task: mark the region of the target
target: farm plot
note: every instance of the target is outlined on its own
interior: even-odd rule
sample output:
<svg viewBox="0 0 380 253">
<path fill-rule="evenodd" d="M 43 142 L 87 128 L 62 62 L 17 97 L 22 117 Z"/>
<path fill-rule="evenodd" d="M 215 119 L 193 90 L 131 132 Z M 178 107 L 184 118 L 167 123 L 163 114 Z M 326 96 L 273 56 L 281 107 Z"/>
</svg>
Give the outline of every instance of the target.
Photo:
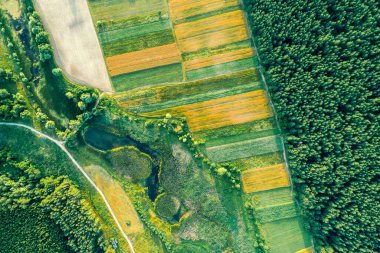
<svg viewBox="0 0 380 253">
<path fill-rule="evenodd" d="M 222 162 L 234 160 L 244 158 L 250 157 L 255 155 L 259 155 L 276 152 L 282 150 L 281 139 L 277 136 L 271 136 L 267 137 L 255 139 L 237 142 L 216 146 L 206 148 L 207 155 L 214 161 L 218 162 Z"/>
<path fill-rule="evenodd" d="M 243 186 L 244 192 L 249 193 L 263 191 L 272 189 L 276 188 L 289 186 L 289 181 L 287 173 L 284 164 L 280 164 L 276 165 L 267 167 L 254 169 L 243 171 L 241 175 L 242 179 Z"/>
<path fill-rule="evenodd" d="M 143 70 L 125 74 L 120 75 L 112 77 L 113 86 L 116 91 L 124 91 L 140 87 L 142 85 L 152 84 L 169 83 L 174 83 L 179 82 L 182 78 L 182 68 L 181 64 L 170 64 L 172 65 L 167 65 L 159 67 Z"/>
<path fill-rule="evenodd" d="M 290 187 L 280 187 L 282 188 L 278 188 L 264 191 L 256 192 L 252 194 L 252 200 L 253 204 L 259 208 L 264 208 L 270 206 L 278 205 L 282 205 L 293 201 L 293 200 Z"/>
<path fill-rule="evenodd" d="M 168 14 L 168 7 L 166 1 L 159 0 L 138 1 L 110 0 L 108 1 L 91 1 L 90 6 L 93 17 L 97 22 L 98 35 L 105 55 L 108 69 L 111 76 L 112 82 L 116 91 L 123 91 L 133 89 L 143 85 L 162 83 L 182 82 L 183 77 L 181 61 L 182 61 L 181 55 L 177 47 Z M 115 8 L 114 12 L 110 13 L 110 11 Z"/>
<path fill-rule="evenodd" d="M 166 0 L 149 0 L 141 1 L 119 0 L 88 0 L 90 9 L 95 23 L 100 20 L 111 20 L 123 18 L 127 16 L 132 16 L 149 13 L 158 10 L 165 9 L 167 5 Z"/>
<path fill-rule="evenodd" d="M 124 108 L 137 108 L 141 111 L 148 111 L 150 110 L 141 110 L 141 107 L 153 106 L 156 108 L 152 110 L 157 110 L 157 104 L 197 96 L 201 99 L 210 93 L 214 93 L 218 91 L 226 92 L 232 89 L 236 89 L 238 87 L 251 85 L 253 87 L 260 87 L 262 83 L 254 82 L 259 80 L 257 69 L 251 69 L 231 74 L 215 77 L 202 80 L 169 85 L 162 85 L 135 90 L 122 93 L 114 96 Z M 209 99 L 204 99 L 201 101 L 208 100 Z"/>
<path fill-rule="evenodd" d="M 190 70 L 197 69 L 227 62 L 232 61 L 243 59 L 252 56 L 254 52 L 252 48 L 245 48 L 237 50 L 208 57 L 200 58 L 184 62 L 184 66 L 186 70 Z"/>
<path fill-rule="evenodd" d="M 176 116 L 186 116 L 190 130 L 193 132 L 209 129 L 217 128 L 228 125 L 238 124 L 255 120 L 257 120 L 269 117 L 271 113 L 265 93 L 263 90 L 257 90 L 251 92 L 220 98 L 192 104 L 185 105 L 167 109 L 146 113 L 142 115 L 149 116 L 161 116 L 170 113 Z"/>
<path fill-rule="evenodd" d="M 109 71 L 112 76 L 123 74 L 151 68 L 178 63 L 181 61 L 180 55 L 175 43 L 163 46 L 151 48 L 140 51 L 133 52 L 110 57 L 106 59 Z"/>
<path fill-rule="evenodd" d="M 111 85 L 102 53 L 96 34 L 88 8 L 86 0 L 79 0 L 75 1 L 65 0 L 35 0 L 35 5 L 41 16 L 44 26 L 49 32 L 51 36 L 50 38 L 54 48 L 55 59 L 65 73 L 71 80 L 97 88 L 103 91 L 112 91 Z"/>
<path fill-rule="evenodd" d="M 158 11 L 147 15 L 137 16 L 114 21 L 105 21 L 101 22 L 97 25 L 99 38 L 106 57 L 136 51 L 138 51 L 167 44 L 174 43 L 174 38 L 168 14 Z"/>
<path fill-rule="evenodd" d="M 257 208 L 256 211 L 257 217 L 260 221 L 264 223 L 271 222 L 282 219 L 291 218 L 295 217 L 298 215 L 295 204 L 292 199 L 290 202 L 283 204 L 278 204 L 270 206 L 263 208 Z"/>
<path fill-rule="evenodd" d="M 293 218 L 283 219 L 272 222 L 264 223 L 262 226 L 266 240 L 270 246 L 270 253 L 293 253 L 311 246 L 311 241 L 310 237 L 303 227 L 303 224 L 300 218 L 296 217 Z"/>
<path fill-rule="evenodd" d="M 209 15 L 215 13 L 220 13 L 224 10 L 226 12 L 230 10 L 234 7 L 238 7 L 239 3 L 238 0 L 198 0 L 194 1 L 190 0 L 169 0 L 169 5 L 171 9 L 173 22 L 176 23 L 188 21 L 190 17 L 197 18 L 201 18 L 205 14 Z"/>
<path fill-rule="evenodd" d="M 242 11 L 239 10 L 233 11 L 191 22 L 179 24 L 174 27 L 174 31 L 179 44 L 180 50 L 183 52 L 197 51 L 203 48 L 209 48 L 232 43 L 235 42 L 247 40 L 249 37 L 246 29 Z"/>
</svg>

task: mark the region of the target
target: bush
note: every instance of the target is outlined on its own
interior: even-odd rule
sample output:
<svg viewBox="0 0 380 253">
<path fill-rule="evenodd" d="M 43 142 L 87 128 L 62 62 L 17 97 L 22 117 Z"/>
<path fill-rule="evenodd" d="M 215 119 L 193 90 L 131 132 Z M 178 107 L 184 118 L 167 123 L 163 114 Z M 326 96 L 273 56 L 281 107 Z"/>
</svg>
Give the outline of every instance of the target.
<svg viewBox="0 0 380 253">
<path fill-rule="evenodd" d="M 155 203 L 156 211 L 161 217 L 169 221 L 171 221 L 178 212 L 180 207 L 180 203 L 178 199 L 173 196 L 165 194 L 158 196 Z"/>
<path fill-rule="evenodd" d="M 111 163 L 115 170 L 116 170 L 123 175 L 129 177 L 134 181 L 140 181 L 148 178 L 152 171 L 152 162 L 151 158 L 147 155 L 141 152 L 137 148 L 130 146 L 118 148 L 112 150 L 107 153 L 107 158 Z"/>
</svg>

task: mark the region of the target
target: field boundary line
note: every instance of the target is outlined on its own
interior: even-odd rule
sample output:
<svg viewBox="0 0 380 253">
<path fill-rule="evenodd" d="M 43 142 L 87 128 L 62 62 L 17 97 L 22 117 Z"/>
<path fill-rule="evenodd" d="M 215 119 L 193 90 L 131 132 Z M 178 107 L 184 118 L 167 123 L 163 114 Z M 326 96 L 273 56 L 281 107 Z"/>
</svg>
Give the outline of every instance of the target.
<svg viewBox="0 0 380 253">
<path fill-rule="evenodd" d="M 136 253 L 133 247 L 132 241 L 129 238 L 123 230 L 113 211 L 104 194 L 103 193 L 97 186 L 83 169 L 82 167 L 75 159 L 67 149 L 64 145 L 64 142 L 57 140 L 52 137 L 41 132 L 30 126 L 19 123 L 4 122 L 0 122 L 0 125 L 18 127 L 30 130 L 34 134 L 46 139 L 47 139 L 57 145 L 61 150 L 65 152 L 68 157 L 75 166 L 84 176 L 88 181 L 97 191 L 101 196 L 109 211 L 117 226 L 121 233 L 128 243 L 130 249 L 132 253 Z"/>
</svg>

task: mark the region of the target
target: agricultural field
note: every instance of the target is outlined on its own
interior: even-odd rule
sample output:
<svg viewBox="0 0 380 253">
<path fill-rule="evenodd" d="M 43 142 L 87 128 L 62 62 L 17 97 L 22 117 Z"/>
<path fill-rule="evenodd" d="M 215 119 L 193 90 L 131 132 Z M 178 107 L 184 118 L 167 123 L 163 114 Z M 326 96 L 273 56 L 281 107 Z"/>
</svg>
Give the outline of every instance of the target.
<svg viewBox="0 0 380 253">
<path fill-rule="evenodd" d="M 89 1 L 90 10 L 97 29 L 99 40 L 102 47 L 109 73 L 115 90 L 122 91 L 131 89 L 150 84 L 179 82 L 183 80 L 182 65 L 182 60 L 181 55 L 176 43 L 173 32 L 166 1 L 159 0 L 149 1 L 143 1 L 114 0 L 110 1 Z"/>
<path fill-rule="evenodd" d="M 50 34 L 50 39 L 54 49 L 55 59 L 67 76 L 74 82 L 81 83 L 104 91 L 111 92 L 112 88 L 107 72 L 102 53 L 95 31 L 87 5 L 86 0 L 74 1 L 64 0 L 66 1 L 48 0 L 36 0 L 35 5 L 41 16 L 42 22 Z"/>
<path fill-rule="evenodd" d="M 236 167 L 241 175 L 241 185 L 244 197 L 256 207 L 256 217 L 262 226 L 264 239 L 267 243 L 271 253 L 293 253 L 311 246 L 310 237 L 303 227 L 303 223 L 297 206 L 294 201 L 284 153 L 282 138 L 264 85 L 257 69 L 258 62 L 246 26 L 245 18 L 236 1 L 175 1 L 169 1 L 170 14 L 177 45 L 182 57 L 182 65 L 186 81 L 181 83 L 153 85 L 119 93 L 114 96 L 121 106 L 134 113 L 151 118 L 159 118 L 167 115 L 184 118 L 194 139 L 204 142 L 203 149 L 208 158 L 215 162 Z M 281 237 L 282 232 L 287 235 L 286 239 Z"/>
</svg>

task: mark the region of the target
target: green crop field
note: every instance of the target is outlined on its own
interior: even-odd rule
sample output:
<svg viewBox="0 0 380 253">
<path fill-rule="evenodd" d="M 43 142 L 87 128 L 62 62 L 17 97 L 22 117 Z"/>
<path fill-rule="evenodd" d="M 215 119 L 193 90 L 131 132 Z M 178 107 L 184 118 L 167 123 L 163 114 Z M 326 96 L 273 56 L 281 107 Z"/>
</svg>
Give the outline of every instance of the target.
<svg viewBox="0 0 380 253">
<path fill-rule="evenodd" d="M 207 154 L 211 159 L 216 161 L 221 162 L 245 158 L 256 155 L 261 155 L 263 154 L 276 152 L 282 150 L 281 139 L 277 136 L 270 136 L 256 139 L 230 143 L 218 146 L 208 147 L 207 150 Z"/>
<path fill-rule="evenodd" d="M 227 74 L 250 68 L 257 66 L 257 63 L 255 59 L 250 57 L 250 58 L 243 59 L 211 66 L 189 71 L 186 72 L 186 76 L 188 80 L 195 80 L 200 79 Z"/>
<path fill-rule="evenodd" d="M 178 82 L 182 80 L 181 68 L 181 64 L 173 64 L 165 66 L 161 67 L 157 67 L 152 69 L 143 70 L 131 73 L 116 76 L 112 78 L 113 83 L 116 91 L 123 91 L 136 88 L 142 86 L 150 84 L 165 83 L 173 83 Z"/>
<path fill-rule="evenodd" d="M 305 231 L 303 223 L 301 222 L 299 218 L 289 218 L 263 224 L 263 229 L 269 244 L 271 253 L 293 253 L 297 251 L 311 246 L 311 239 L 309 234 Z"/>
<path fill-rule="evenodd" d="M 166 9 L 166 0 L 153 0 L 141 1 L 119 0 L 88 0 L 89 7 L 92 15 L 95 22 L 101 20 L 110 20 L 123 18 L 127 16 L 133 16 L 137 15 L 150 13 L 159 10 Z"/>
</svg>

